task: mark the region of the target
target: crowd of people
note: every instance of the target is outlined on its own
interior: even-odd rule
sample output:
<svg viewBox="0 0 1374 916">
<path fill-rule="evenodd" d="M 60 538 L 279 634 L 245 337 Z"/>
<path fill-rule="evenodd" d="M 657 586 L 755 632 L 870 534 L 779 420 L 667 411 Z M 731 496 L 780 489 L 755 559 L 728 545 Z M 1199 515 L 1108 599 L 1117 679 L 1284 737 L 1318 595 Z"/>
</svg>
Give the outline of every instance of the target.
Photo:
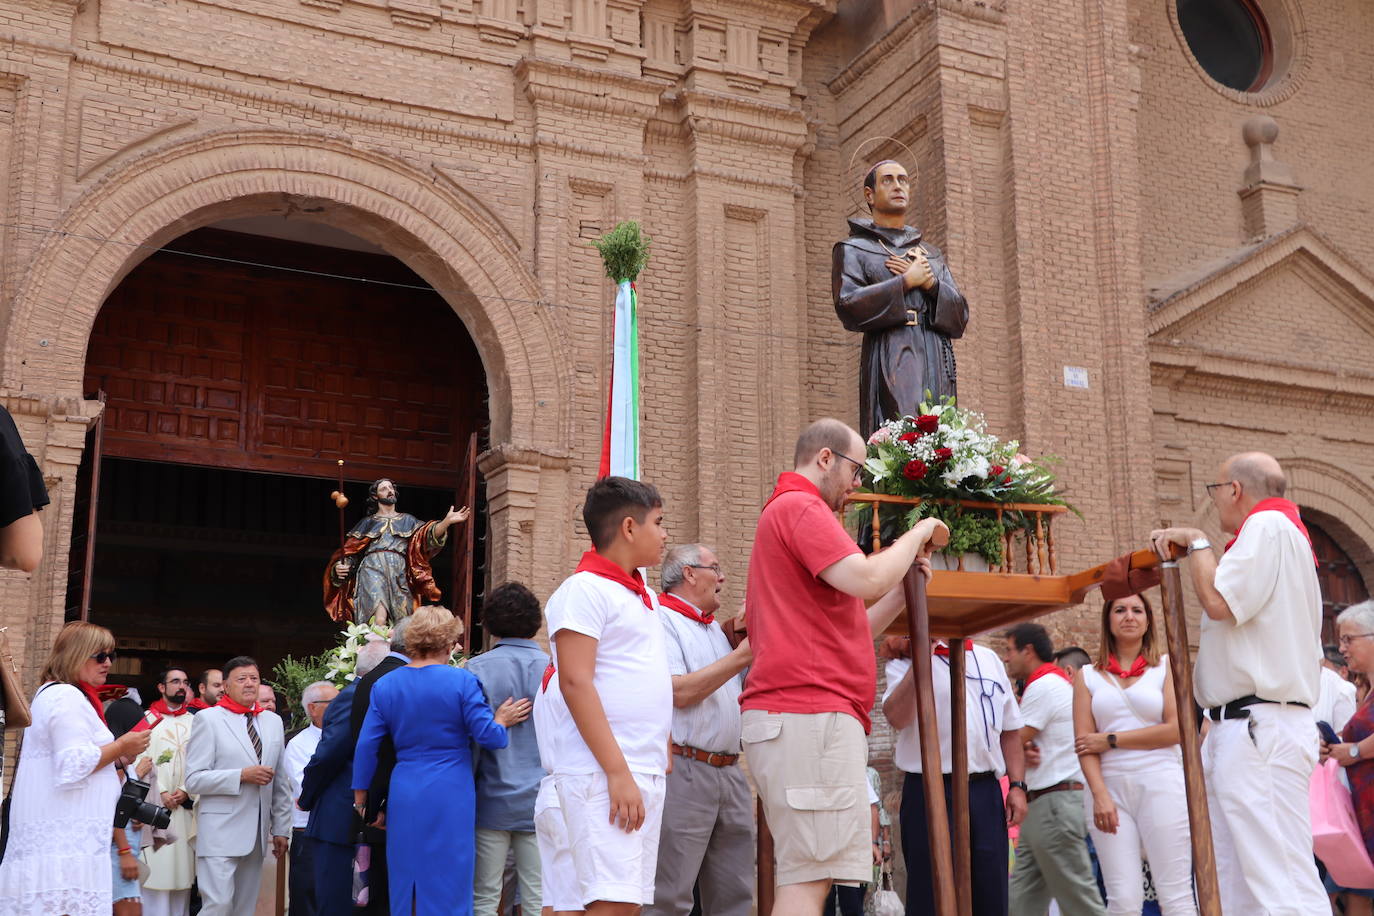
<svg viewBox="0 0 1374 916">
<path fill-rule="evenodd" d="M 879 552 L 864 553 L 836 515 L 859 481 L 864 440 L 841 421 L 821 420 L 806 429 L 761 513 L 748 566 L 743 617 L 717 620 L 726 566 L 708 544 L 669 544 L 662 499 L 652 484 L 609 476 L 588 490 L 581 513 L 592 546 L 543 607 L 526 586 L 507 582 L 485 597 L 482 621 L 494 644 L 459 668 L 450 664 L 462 626 L 446 608 L 426 605 L 359 650 L 355 677 L 343 690 L 319 681 L 300 698 L 305 727 L 290 739 L 255 660 L 239 655 L 213 671 L 164 670 L 148 710 L 107 686 L 116 637 L 92 623 L 68 623 L 54 642 L 18 760 L 0 876 L 0 913 L 188 915 L 195 896 L 205 916 L 253 915 L 270 887 L 264 871 L 286 856 L 291 914 L 502 914 L 513 900 L 524 913 L 744 916 L 755 908 L 756 798 L 773 836 L 775 916 L 854 914 L 893 853 L 877 775 L 867 764 L 874 706 L 895 730 L 893 765 L 904 774 L 896 821 L 906 873 L 906 912 L 935 911 L 913 652 L 930 653 L 944 787 L 951 790 L 950 691 L 965 690 L 973 914 L 1197 914 L 1179 736 L 1200 728 L 1223 911 L 1299 915 L 1370 912 L 1367 893 L 1323 883 L 1308 824 L 1307 783 L 1320 756 L 1345 766 L 1366 842 L 1374 849 L 1374 712 L 1364 677 L 1374 663 L 1374 602 L 1347 608 L 1338 619 L 1338 646 L 1323 653 L 1315 557 L 1277 461 L 1256 452 L 1231 457 L 1206 490 L 1233 541 L 1223 553 L 1193 528 L 1154 531 L 1154 548 L 1183 565 L 1204 612 L 1194 676 L 1200 720 L 1178 721 L 1174 677 L 1149 600 L 1139 593 L 1103 601 L 1099 645 L 1056 650 L 1045 627 L 1026 622 L 966 648 L 964 684 L 951 684 L 948 645 L 883 638 L 883 696 L 873 646 L 904 607 L 900 581 L 913 566 L 930 578 L 930 556 L 949 532 L 926 518 Z M 659 567 L 660 592 L 644 580 L 648 567 Z"/>
</svg>

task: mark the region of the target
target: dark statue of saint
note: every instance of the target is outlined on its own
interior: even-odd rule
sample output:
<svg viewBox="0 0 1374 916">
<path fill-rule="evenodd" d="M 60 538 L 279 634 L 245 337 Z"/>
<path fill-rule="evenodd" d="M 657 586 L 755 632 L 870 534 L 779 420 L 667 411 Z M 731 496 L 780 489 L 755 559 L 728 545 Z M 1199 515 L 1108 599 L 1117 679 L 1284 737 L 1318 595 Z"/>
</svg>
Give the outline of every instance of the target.
<svg viewBox="0 0 1374 916">
<path fill-rule="evenodd" d="M 370 486 L 366 515 L 349 531 L 343 546 L 333 554 L 324 576 L 324 600 L 326 611 L 338 622 L 364 623 L 371 617 L 376 623 L 394 625 L 423 603 L 439 603 L 442 595 L 432 576 L 431 560 L 446 544 L 449 527 L 467 521 L 471 510 L 451 508 L 442 520 L 423 522 L 411 515 L 395 510 L 399 491 L 391 480 L 382 478 Z"/>
<path fill-rule="evenodd" d="M 832 259 L 832 289 L 836 312 L 846 330 L 863 333 L 860 373 L 860 428 L 865 439 L 886 420 L 916 413 L 928 390 L 935 399 L 956 394 L 956 364 L 951 340 L 962 336 L 969 322 L 969 308 L 938 248 L 922 240 L 920 230 L 904 224 L 911 191 L 907 171 L 897 162 L 887 160 L 874 165 L 864 180 L 864 194 L 872 216 L 849 220 L 850 236 L 834 245 Z"/>
</svg>

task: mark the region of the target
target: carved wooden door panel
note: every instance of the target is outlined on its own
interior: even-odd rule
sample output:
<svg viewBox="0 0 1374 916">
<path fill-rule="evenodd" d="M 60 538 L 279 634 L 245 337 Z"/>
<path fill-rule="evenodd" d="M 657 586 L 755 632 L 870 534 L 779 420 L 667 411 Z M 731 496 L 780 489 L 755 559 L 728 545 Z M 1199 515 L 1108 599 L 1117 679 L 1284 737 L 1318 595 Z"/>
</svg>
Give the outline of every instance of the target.
<svg viewBox="0 0 1374 916">
<path fill-rule="evenodd" d="M 1334 645 L 1336 641 L 1335 617 L 1349 605 L 1366 600 L 1369 596 L 1366 584 L 1353 562 L 1345 552 L 1325 531 L 1308 519 L 1303 520 L 1311 536 L 1319 564 L 1318 575 L 1321 588 L 1323 604 L 1322 638 L 1324 645 Z"/>
</svg>

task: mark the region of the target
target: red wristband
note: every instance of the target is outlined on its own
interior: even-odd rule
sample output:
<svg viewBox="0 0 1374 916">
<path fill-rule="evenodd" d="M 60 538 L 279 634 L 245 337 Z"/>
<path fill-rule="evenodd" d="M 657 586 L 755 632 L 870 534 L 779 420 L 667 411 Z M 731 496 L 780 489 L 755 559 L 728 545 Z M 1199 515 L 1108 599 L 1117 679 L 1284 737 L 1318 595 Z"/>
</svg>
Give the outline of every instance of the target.
<svg viewBox="0 0 1374 916">
<path fill-rule="evenodd" d="M 117 853 L 122 856 L 123 855 L 131 854 L 131 847 L 125 847 L 117 849 Z"/>
</svg>

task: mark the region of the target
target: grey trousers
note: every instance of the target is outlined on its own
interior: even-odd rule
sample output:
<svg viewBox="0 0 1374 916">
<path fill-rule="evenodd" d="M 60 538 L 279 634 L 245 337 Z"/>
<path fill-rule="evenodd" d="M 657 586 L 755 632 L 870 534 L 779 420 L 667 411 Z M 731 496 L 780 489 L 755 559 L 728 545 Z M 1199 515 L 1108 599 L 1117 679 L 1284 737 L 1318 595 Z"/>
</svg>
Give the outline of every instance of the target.
<svg viewBox="0 0 1374 916">
<path fill-rule="evenodd" d="M 201 916 L 253 916 L 256 910 L 265 859 L 260 840 L 249 855 L 236 857 L 218 856 L 198 856 L 196 860 L 196 877 L 202 899 Z"/>
<path fill-rule="evenodd" d="M 1106 916 L 1106 910 L 1094 879 L 1086 842 L 1086 821 L 1082 789 L 1057 792 L 1042 796 L 1031 802 L 1021 827 L 1010 884 L 1010 913 L 1014 916 L 1045 916 L 1051 898 L 1057 901 L 1063 916 Z"/>
<path fill-rule="evenodd" d="M 698 885 L 703 916 L 748 916 L 752 909 L 755 869 L 753 794 L 739 765 L 718 768 L 689 758 L 673 757 L 673 771 L 668 774 L 658 854 L 654 903 L 643 908 L 643 916 L 689 916 L 693 907 L 693 886 Z"/>
</svg>

